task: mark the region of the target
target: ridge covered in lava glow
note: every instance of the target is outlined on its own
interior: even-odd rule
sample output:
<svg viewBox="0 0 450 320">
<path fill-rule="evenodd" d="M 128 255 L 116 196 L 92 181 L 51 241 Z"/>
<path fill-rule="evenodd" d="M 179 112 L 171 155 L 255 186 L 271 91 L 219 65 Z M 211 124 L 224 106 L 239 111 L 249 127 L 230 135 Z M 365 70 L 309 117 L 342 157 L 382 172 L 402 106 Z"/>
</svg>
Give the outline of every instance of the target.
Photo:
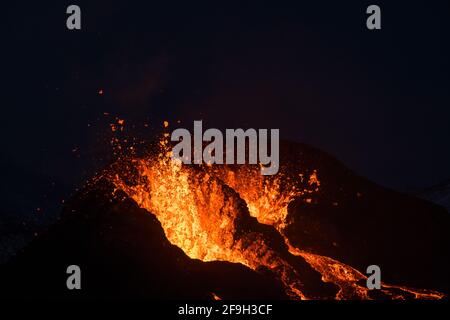
<svg viewBox="0 0 450 320">
<path fill-rule="evenodd" d="M 308 203 L 321 186 L 319 173 L 316 169 L 298 168 L 283 164 L 276 176 L 260 176 L 258 165 L 215 165 L 189 166 L 171 158 L 170 146 L 166 135 L 159 143 L 160 151 L 145 157 L 137 157 L 121 161 L 108 172 L 108 177 L 116 187 L 116 191 L 120 190 L 136 201 L 139 206 L 156 215 L 162 226 L 168 240 L 183 250 L 190 258 L 205 261 L 226 261 L 243 264 L 256 271 L 267 270 L 282 283 L 287 295 L 293 299 L 372 299 L 371 292 L 365 286 L 366 276 L 354 268 L 331 258 L 293 246 L 285 232 L 287 224 L 288 204 L 296 198 Z M 445 296 L 439 292 L 383 284 L 381 292 L 385 298 L 394 299 L 416 298 L 427 299 L 438 299 Z"/>
</svg>

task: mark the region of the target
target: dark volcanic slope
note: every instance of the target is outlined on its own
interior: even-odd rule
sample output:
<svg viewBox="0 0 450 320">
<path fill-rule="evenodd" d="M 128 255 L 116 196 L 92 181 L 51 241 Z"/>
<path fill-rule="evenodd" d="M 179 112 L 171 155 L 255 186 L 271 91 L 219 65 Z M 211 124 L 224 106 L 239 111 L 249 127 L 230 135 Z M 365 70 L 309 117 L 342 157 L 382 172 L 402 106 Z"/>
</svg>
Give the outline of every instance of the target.
<svg viewBox="0 0 450 320">
<path fill-rule="evenodd" d="M 212 298 L 213 293 L 224 299 L 241 298 L 287 298 L 283 289 L 272 273 L 263 268 L 257 272 L 241 265 L 224 262 L 204 262 L 188 258 L 182 250 L 168 242 L 160 223 L 154 215 L 139 207 L 135 202 L 123 194 L 124 201 L 111 197 L 113 186 L 103 178 L 88 186 L 68 203 L 60 220 L 0 270 L 1 297 L 74 298 L 113 297 L 142 298 Z M 358 176 L 327 154 L 301 144 L 285 142 L 280 147 L 280 175 L 269 178 L 281 180 L 278 195 L 289 194 L 289 184 L 295 184 L 297 190 L 311 188 L 310 181 L 298 176 L 309 177 L 313 172 L 318 180 L 313 185 L 318 187 L 314 191 L 292 195 L 284 221 L 286 227 L 278 234 L 273 227 L 260 224 L 245 210 L 245 227 L 268 237 L 269 247 L 283 253 L 284 258 L 300 262 L 300 278 L 314 297 L 335 297 L 337 288 L 329 283 L 322 283 L 320 275 L 299 257 L 290 256 L 281 236 L 286 237 L 291 245 L 308 253 L 329 257 L 351 266 L 364 273 L 368 265 L 376 264 L 381 267 L 383 283 L 449 292 L 450 216 L 445 209 L 427 201 L 380 187 Z M 207 172 L 221 181 L 230 198 L 254 204 L 263 193 L 260 171 L 245 166 L 215 167 L 197 167 L 191 178 L 208 177 Z M 66 267 L 73 264 L 82 268 L 82 291 L 70 291 L 66 289 Z M 207 204 L 212 189 L 202 179 L 195 180 L 197 197 Z M 214 223 L 218 224 L 221 212 L 209 212 L 206 208 L 203 213 L 206 217 L 215 216 Z M 139 171 L 124 170 L 132 185 L 135 181 L 131 177 Z M 163 181 L 174 183 L 162 174 Z M 158 214 L 169 214 L 178 213 L 162 211 Z M 228 179 L 231 172 L 236 179 Z M 211 226 L 207 218 L 204 225 Z M 250 248 L 253 242 L 247 241 Z"/>
<path fill-rule="evenodd" d="M 269 274 L 257 273 L 241 265 L 224 262 L 203 262 L 188 258 L 182 250 L 170 244 L 166 238 L 160 224 L 155 216 L 139 208 L 133 200 L 118 201 L 110 198 L 111 187 L 105 180 L 100 180 L 72 200 L 67 206 L 60 221 L 7 264 L 2 266 L 0 273 L 1 297 L 6 298 L 24 297 L 33 298 L 121 298 L 189 298 L 212 299 L 212 293 L 224 299 L 266 298 L 275 299 L 286 298 L 281 287 Z M 66 267 L 73 264 L 80 265 L 82 273 L 82 290 L 66 290 Z"/>
<path fill-rule="evenodd" d="M 440 205 L 447 209 L 447 210 L 450 214 L 450 179 L 448 180 L 443 182 L 437 185 L 427 189 L 417 194 L 420 197 Z"/>
<path fill-rule="evenodd" d="M 291 202 L 289 207 L 287 235 L 292 244 L 308 251 L 334 258 L 365 272 L 367 266 L 373 264 L 380 265 L 382 272 L 382 280 L 388 283 L 439 290 L 449 293 L 450 275 L 447 270 L 450 260 L 450 216 L 446 210 L 436 204 L 405 194 L 381 187 L 357 175 L 327 154 L 301 144 L 286 143 L 281 146 L 281 163 L 287 163 L 292 168 L 308 168 L 317 170 L 320 187 L 318 192 L 308 196 L 312 201 L 306 202 L 300 197 Z"/>
</svg>

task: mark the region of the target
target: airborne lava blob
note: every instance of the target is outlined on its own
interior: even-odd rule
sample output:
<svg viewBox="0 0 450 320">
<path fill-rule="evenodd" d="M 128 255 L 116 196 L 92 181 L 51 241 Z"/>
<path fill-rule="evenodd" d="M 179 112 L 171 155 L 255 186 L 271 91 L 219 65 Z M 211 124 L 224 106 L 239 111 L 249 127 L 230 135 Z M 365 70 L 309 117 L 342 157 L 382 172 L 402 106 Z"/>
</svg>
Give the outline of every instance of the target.
<svg viewBox="0 0 450 320">
<path fill-rule="evenodd" d="M 314 169 L 300 168 L 287 164 L 281 167 L 279 174 L 272 176 L 262 176 L 258 165 L 216 165 L 188 166 L 171 158 L 170 146 L 166 136 L 159 143 L 160 151 L 147 157 L 128 159 L 114 165 L 107 175 L 115 186 L 137 202 L 139 206 L 156 215 L 162 226 L 168 241 L 181 248 L 190 258 L 205 261 L 226 261 L 243 264 L 254 270 L 268 270 L 283 284 L 286 294 L 293 299 L 372 299 L 371 293 L 365 286 L 365 275 L 354 268 L 337 260 L 293 246 L 285 232 L 287 226 L 288 206 L 295 199 L 303 199 L 307 204 L 320 189 L 319 173 Z M 398 299 L 410 298 L 437 299 L 445 296 L 438 292 L 384 284 L 378 294 L 385 298 Z"/>
</svg>

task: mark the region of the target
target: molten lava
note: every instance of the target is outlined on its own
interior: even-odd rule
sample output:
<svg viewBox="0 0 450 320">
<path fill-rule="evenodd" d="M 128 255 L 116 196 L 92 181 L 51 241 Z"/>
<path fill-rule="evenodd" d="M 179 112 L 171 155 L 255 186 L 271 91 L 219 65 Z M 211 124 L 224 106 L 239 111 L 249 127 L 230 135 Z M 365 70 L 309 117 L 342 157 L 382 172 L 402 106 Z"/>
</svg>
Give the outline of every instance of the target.
<svg viewBox="0 0 450 320">
<path fill-rule="evenodd" d="M 156 215 L 162 226 L 168 240 L 183 250 L 190 258 L 205 261 L 217 260 L 243 264 L 254 270 L 269 270 L 283 285 L 286 293 L 293 299 L 310 299 L 323 298 L 346 299 L 371 299 L 370 292 L 365 286 L 366 276 L 352 267 L 328 257 L 309 252 L 292 246 L 284 232 L 287 223 L 288 205 L 294 199 L 299 198 L 308 203 L 320 187 L 319 173 L 315 170 L 308 171 L 297 168 L 280 168 L 280 172 L 274 176 L 261 176 L 259 165 L 216 165 L 188 166 L 172 159 L 167 137 L 160 142 L 161 151 L 156 155 L 125 161 L 108 176 L 118 190 L 123 191 L 143 208 Z M 383 284 L 381 291 L 386 297 L 394 299 L 414 298 L 431 299 L 443 298 L 443 294 L 434 291 L 414 289 Z"/>
</svg>

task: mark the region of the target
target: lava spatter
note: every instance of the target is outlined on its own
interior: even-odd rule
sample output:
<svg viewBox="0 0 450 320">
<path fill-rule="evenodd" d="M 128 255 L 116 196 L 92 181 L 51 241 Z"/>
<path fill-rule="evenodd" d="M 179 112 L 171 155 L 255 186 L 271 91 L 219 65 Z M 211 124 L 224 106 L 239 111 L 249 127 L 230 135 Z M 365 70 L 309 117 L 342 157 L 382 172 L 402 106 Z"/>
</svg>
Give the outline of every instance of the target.
<svg viewBox="0 0 450 320">
<path fill-rule="evenodd" d="M 292 246 L 283 231 L 287 223 L 288 205 L 294 198 L 302 198 L 308 203 L 321 186 L 317 170 L 282 168 L 277 176 L 260 176 L 258 165 L 244 165 L 236 166 L 219 165 L 189 166 L 172 159 L 167 137 L 159 142 L 160 151 L 146 157 L 129 159 L 118 164 L 108 173 L 109 178 L 115 185 L 117 190 L 121 190 L 137 202 L 139 206 L 156 215 L 162 226 L 168 240 L 179 247 L 191 258 L 206 261 L 220 260 L 243 264 L 255 270 L 266 268 L 282 283 L 288 296 L 294 299 L 372 299 L 372 293 L 364 286 L 366 277 L 359 271 L 350 266 L 328 257 L 309 252 Z M 379 294 L 385 298 L 394 299 L 416 298 L 437 299 L 445 296 L 439 292 L 412 289 L 384 284 Z"/>
</svg>

